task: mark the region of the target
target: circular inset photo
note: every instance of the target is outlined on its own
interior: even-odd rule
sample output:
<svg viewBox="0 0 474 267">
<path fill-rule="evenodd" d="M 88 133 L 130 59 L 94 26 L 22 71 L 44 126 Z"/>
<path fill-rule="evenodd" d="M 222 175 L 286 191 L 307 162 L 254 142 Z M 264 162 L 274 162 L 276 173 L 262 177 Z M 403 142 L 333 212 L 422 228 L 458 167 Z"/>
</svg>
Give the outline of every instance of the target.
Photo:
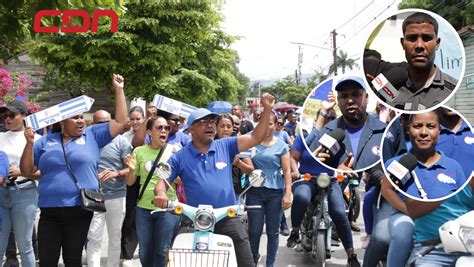
<svg viewBox="0 0 474 267">
<path fill-rule="evenodd" d="M 358 172 L 370 168 L 380 160 L 379 150 L 386 124 L 368 111 L 375 111 L 375 99 L 369 96 L 367 87 L 362 76 L 346 75 L 340 75 L 322 82 L 311 92 L 304 103 L 301 119 L 303 124 L 310 124 L 312 129 L 309 135 L 304 138 L 307 148 L 314 158 L 328 168 L 342 172 Z"/>
<path fill-rule="evenodd" d="M 438 201 L 449 197 L 460 191 L 468 183 L 474 169 L 474 134 L 471 126 L 464 117 L 455 110 L 446 106 L 442 106 L 433 110 L 415 114 L 400 114 L 392 120 L 384 135 L 382 147 L 382 160 L 385 173 L 388 179 L 397 190 L 407 197 L 422 201 Z M 389 149 L 385 149 L 396 140 L 402 140 L 404 145 L 402 152 L 396 155 Z"/>
<path fill-rule="evenodd" d="M 373 31 L 367 41 L 363 55 L 363 68 L 367 81 L 375 95 L 386 105 L 400 112 L 419 113 L 425 110 L 431 110 L 436 108 L 448 101 L 459 87 L 465 70 L 465 52 L 461 39 L 450 23 L 437 14 L 422 9 L 408 9 L 398 11 L 380 23 Z"/>
</svg>

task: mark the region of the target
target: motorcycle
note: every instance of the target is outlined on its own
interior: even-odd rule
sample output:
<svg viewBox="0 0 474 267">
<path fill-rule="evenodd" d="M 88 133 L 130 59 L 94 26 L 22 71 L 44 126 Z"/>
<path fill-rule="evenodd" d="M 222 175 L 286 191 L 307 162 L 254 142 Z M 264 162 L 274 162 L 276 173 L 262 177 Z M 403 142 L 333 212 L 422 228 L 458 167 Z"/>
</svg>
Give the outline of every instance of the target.
<svg viewBox="0 0 474 267">
<path fill-rule="evenodd" d="M 360 183 L 358 179 L 356 178 L 348 178 L 348 185 L 344 191 L 344 192 L 343 196 L 346 204 L 346 213 L 350 219 L 350 220 L 355 221 L 356 221 L 360 214 L 360 203 L 361 205 L 360 195 L 358 191 L 358 187 Z"/>
<path fill-rule="evenodd" d="M 415 266 L 416 260 L 421 258 L 435 249 L 443 248 L 446 253 L 462 252 L 463 253 L 470 253 L 470 256 L 462 256 L 457 259 L 455 267 L 474 266 L 474 211 L 470 211 L 454 220 L 449 221 L 443 224 L 439 229 L 440 243 L 431 247 L 428 249 L 419 253 L 417 258 L 409 264 L 411 266 Z"/>
<path fill-rule="evenodd" d="M 302 251 L 311 252 L 312 258 L 315 260 L 316 266 L 325 266 L 325 261 L 331 257 L 331 238 L 333 226 L 332 221 L 329 215 L 328 206 L 328 195 L 331 182 L 337 181 L 337 178 L 330 176 L 326 173 L 322 173 L 318 176 L 312 176 L 309 174 L 305 174 L 298 180 L 292 183 L 294 185 L 300 182 L 315 180 L 317 184 L 317 191 L 308 208 L 303 221 L 301 244 L 297 247 L 297 251 Z"/>
<path fill-rule="evenodd" d="M 264 174 L 261 170 L 255 170 L 250 175 L 249 180 L 250 184 L 240 195 L 236 205 L 229 206 L 215 209 L 209 205 L 200 205 L 196 208 L 177 201 L 169 201 L 168 207 L 165 211 L 185 216 L 192 221 L 193 233 L 180 233 L 175 239 L 171 249 L 168 252 L 168 266 L 185 267 L 196 267 L 201 266 L 205 267 L 218 266 L 237 266 L 237 261 L 233 242 L 231 238 L 227 236 L 214 233 L 214 227 L 218 222 L 227 217 L 235 217 L 240 215 L 247 211 L 260 209 L 262 206 L 248 206 L 244 205 L 242 199 L 245 193 L 252 187 L 261 187 L 264 183 L 266 178 Z M 151 212 L 158 212 L 163 211 L 163 209 L 158 209 Z"/>
</svg>

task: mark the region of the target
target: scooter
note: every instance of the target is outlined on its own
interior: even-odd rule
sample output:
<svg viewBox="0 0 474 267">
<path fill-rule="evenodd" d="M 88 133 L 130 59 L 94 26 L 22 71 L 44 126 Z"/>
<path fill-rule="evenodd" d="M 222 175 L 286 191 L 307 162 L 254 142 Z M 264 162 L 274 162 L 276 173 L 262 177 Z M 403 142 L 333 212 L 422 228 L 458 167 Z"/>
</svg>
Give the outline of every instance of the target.
<svg viewBox="0 0 474 267">
<path fill-rule="evenodd" d="M 416 260 L 426 255 L 435 249 L 443 248 L 446 253 L 462 252 L 471 254 L 471 256 L 462 256 L 457 259 L 455 267 L 459 267 L 474 266 L 474 210 L 461 216 L 454 220 L 449 221 L 443 224 L 439 229 L 440 243 L 437 245 L 433 246 L 426 250 L 419 253 L 417 258 L 414 261 L 410 262 L 410 266 L 415 266 Z"/>
<path fill-rule="evenodd" d="M 260 209 L 262 206 L 245 206 L 241 200 L 244 194 L 252 187 L 260 187 L 264 184 L 266 177 L 261 170 L 256 170 L 251 173 L 249 178 L 250 184 L 240 195 L 236 205 L 229 206 L 216 209 L 209 205 L 200 205 L 196 208 L 177 201 L 169 201 L 168 207 L 165 211 L 172 212 L 179 215 L 183 214 L 193 222 L 194 233 L 181 233 L 175 239 L 172 247 L 168 252 L 168 266 L 185 267 L 196 267 L 200 266 L 204 267 L 237 266 L 237 261 L 233 242 L 231 238 L 227 236 L 218 234 L 214 234 L 214 227 L 218 222 L 227 217 L 235 217 L 241 215 L 247 210 L 253 210 Z M 164 211 L 162 209 L 158 209 L 152 212 Z"/>
<path fill-rule="evenodd" d="M 331 257 L 331 238 L 333 226 L 332 224 L 332 220 L 329 215 L 328 206 L 328 195 L 331 182 L 336 181 L 338 178 L 330 176 L 326 173 L 322 173 L 318 176 L 312 176 L 309 174 L 304 174 L 301 179 L 293 182 L 293 186 L 298 182 L 315 180 L 318 186 L 317 191 L 310 204 L 304 218 L 302 230 L 301 248 L 297 247 L 297 250 L 310 252 L 315 262 L 315 266 L 325 266 L 325 261 Z"/>
</svg>

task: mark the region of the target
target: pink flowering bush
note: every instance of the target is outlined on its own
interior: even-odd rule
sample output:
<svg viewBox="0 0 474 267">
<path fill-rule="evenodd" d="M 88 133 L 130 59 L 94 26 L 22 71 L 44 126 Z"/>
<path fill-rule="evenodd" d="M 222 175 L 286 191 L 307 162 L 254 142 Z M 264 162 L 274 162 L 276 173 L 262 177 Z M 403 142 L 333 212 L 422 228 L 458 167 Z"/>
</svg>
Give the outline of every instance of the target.
<svg viewBox="0 0 474 267">
<path fill-rule="evenodd" d="M 5 104 L 11 102 L 16 99 L 19 100 L 24 101 L 28 108 L 30 112 L 34 113 L 42 109 L 39 104 L 33 101 L 28 101 L 27 97 L 27 93 L 32 84 L 31 77 L 22 73 L 11 73 L 4 69 L 0 69 L 0 106 Z"/>
</svg>

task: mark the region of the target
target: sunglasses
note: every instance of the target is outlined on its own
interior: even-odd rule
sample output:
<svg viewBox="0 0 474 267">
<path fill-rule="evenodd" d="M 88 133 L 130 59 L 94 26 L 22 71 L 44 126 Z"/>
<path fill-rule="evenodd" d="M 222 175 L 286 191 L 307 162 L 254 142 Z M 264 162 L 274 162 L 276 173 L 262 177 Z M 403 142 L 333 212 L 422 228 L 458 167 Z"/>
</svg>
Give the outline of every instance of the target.
<svg viewBox="0 0 474 267">
<path fill-rule="evenodd" d="M 202 119 L 197 122 L 201 123 L 199 124 L 203 126 L 211 125 L 215 125 L 216 123 L 216 119 Z"/>
<path fill-rule="evenodd" d="M 12 120 L 20 113 L 15 113 L 9 112 L 11 113 L 6 113 L 2 114 L 2 118 L 4 119 L 8 118 Z"/>
<path fill-rule="evenodd" d="M 275 124 L 280 125 L 284 125 L 284 123 L 282 122 L 278 122 Z"/>
<path fill-rule="evenodd" d="M 163 130 L 167 132 L 170 132 L 171 128 L 169 125 L 158 125 L 153 128 L 159 131 L 163 131 Z"/>
<path fill-rule="evenodd" d="M 169 119 L 169 121 L 171 121 L 175 123 L 176 124 L 180 124 L 181 122 L 181 120 L 179 119 Z"/>
</svg>

